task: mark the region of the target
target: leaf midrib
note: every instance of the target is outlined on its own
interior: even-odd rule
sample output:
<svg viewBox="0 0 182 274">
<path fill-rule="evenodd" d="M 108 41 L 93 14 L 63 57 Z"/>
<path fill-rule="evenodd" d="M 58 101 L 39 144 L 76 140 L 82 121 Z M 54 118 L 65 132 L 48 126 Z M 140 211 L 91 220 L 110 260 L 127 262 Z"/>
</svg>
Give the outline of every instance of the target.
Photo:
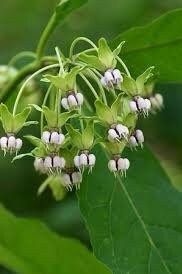
<svg viewBox="0 0 182 274">
<path fill-rule="evenodd" d="M 145 233 L 150 244 L 154 249 L 157 253 L 165 269 L 168 274 L 173 274 L 169 269 L 164 259 L 159 250 L 153 241 L 153 240 L 149 232 L 148 231 L 144 221 L 143 220 L 136 207 L 125 186 L 122 181 L 120 176 L 118 174 L 117 176 L 118 182 L 119 182 L 124 193 L 129 203 L 132 208 L 134 213 L 139 221 Z"/>
</svg>

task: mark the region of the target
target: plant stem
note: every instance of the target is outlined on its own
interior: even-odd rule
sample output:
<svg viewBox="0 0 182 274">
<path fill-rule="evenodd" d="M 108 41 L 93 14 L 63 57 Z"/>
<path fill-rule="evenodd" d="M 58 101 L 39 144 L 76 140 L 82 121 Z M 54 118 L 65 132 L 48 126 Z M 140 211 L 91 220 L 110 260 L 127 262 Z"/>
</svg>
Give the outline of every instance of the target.
<svg viewBox="0 0 182 274">
<path fill-rule="evenodd" d="M 27 79 L 22 86 L 16 98 L 13 110 L 13 115 L 17 114 L 16 113 L 16 112 L 18 105 L 20 99 L 24 90 L 24 89 L 29 81 L 33 79 L 34 77 L 38 75 L 44 71 L 45 71 L 52 68 L 59 67 L 59 64 L 54 64 L 52 65 L 51 65 L 44 67 L 40 69 L 34 73 L 28 78 Z"/>
<path fill-rule="evenodd" d="M 73 55 L 74 49 L 76 45 L 79 41 L 84 41 L 88 43 L 97 51 L 98 49 L 96 45 L 89 39 L 85 37 L 79 37 L 75 39 L 71 45 L 70 50 L 69 57 L 71 60 Z"/>
<path fill-rule="evenodd" d="M 83 79 L 92 92 L 93 94 L 96 99 L 99 99 L 99 97 L 97 93 L 91 84 L 87 79 L 81 72 L 80 74 L 81 78 Z"/>
<path fill-rule="evenodd" d="M 118 56 L 116 56 L 116 58 L 123 67 L 126 73 L 130 78 L 131 76 L 131 75 L 127 67 L 120 57 Z"/>
<path fill-rule="evenodd" d="M 36 58 L 36 54 L 34 52 L 28 51 L 24 51 L 22 52 L 21 52 L 16 55 L 9 61 L 8 66 L 14 66 L 16 63 L 18 61 L 22 58 L 27 57 L 35 59 Z"/>
<path fill-rule="evenodd" d="M 47 90 L 47 91 L 44 98 L 42 105 L 42 107 L 45 106 L 50 93 L 53 86 L 52 83 Z M 44 118 L 44 114 L 42 110 L 41 115 L 40 122 L 41 136 L 43 132 L 43 126 Z"/>
<path fill-rule="evenodd" d="M 44 51 L 45 48 L 50 35 L 51 35 L 54 30 L 56 23 L 56 13 L 54 13 L 51 17 L 47 25 L 42 34 L 37 47 L 36 52 L 37 56 L 37 60 L 40 60 L 43 55 Z"/>
</svg>

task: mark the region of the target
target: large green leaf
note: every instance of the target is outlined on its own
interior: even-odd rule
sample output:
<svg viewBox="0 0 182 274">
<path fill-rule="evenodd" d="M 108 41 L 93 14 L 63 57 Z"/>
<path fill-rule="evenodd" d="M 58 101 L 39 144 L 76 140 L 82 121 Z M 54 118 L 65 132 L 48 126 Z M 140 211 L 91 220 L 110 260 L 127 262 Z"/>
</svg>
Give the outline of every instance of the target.
<svg viewBox="0 0 182 274">
<path fill-rule="evenodd" d="M 56 15 L 57 21 L 62 20 L 69 14 L 76 9 L 80 8 L 82 5 L 88 2 L 88 0 L 61 0 L 59 4 L 57 5 L 56 10 Z"/>
<path fill-rule="evenodd" d="M 92 255 L 83 245 L 75 240 L 62 238 L 52 232 L 43 224 L 37 221 L 17 218 L 11 214 L 0 205 L 0 263 L 11 270 L 21 274 L 72 274 L 70 273 L 78 274 L 82 273 L 87 274 L 97 273 L 98 274 L 109 274 L 110 272 L 100 263 Z"/>
<path fill-rule="evenodd" d="M 127 174 L 127 178 L 119 181 L 111 174 L 107 170 L 107 161 L 103 153 L 98 150 L 97 157 L 97 166 L 93 172 L 83 184 L 79 196 L 81 210 L 88 226 L 95 255 L 112 269 L 114 274 L 181 274 L 182 264 L 182 255 L 181 251 L 182 243 L 182 194 L 173 188 L 168 178 L 156 159 L 149 150 L 143 150 L 133 153 L 128 153 L 131 163 L 131 167 Z"/>
<path fill-rule="evenodd" d="M 113 48 L 123 40 L 127 41 L 122 51 L 122 55 L 121 56 L 128 66 L 131 71 L 136 76 L 143 72 L 147 67 L 154 65 L 159 71 L 159 77 L 161 82 L 182 82 L 182 74 L 181 65 L 182 61 L 180 57 L 182 56 L 182 34 L 181 30 L 182 22 L 182 9 L 178 9 L 167 13 L 155 20 L 151 23 L 143 27 L 139 27 L 133 28 L 123 33 L 116 38 L 112 44 Z"/>
</svg>

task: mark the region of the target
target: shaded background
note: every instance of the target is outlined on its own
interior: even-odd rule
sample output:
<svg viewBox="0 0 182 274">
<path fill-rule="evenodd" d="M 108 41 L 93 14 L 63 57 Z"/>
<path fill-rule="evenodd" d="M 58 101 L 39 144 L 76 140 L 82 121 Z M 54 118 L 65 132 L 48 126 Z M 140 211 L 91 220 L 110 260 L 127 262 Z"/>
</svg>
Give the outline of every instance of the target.
<svg viewBox="0 0 182 274">
<path fill-rule="evenodd" d="M 79 238 L 89 246 L 89 241 L 87 232 L 82 222 L 75 195 L 69 194 L 63 202 L 55 202 L 49 191 L 48 191 L 40 197 L 36 196 L 37 189 L 42 179 L 35 172 L 32 166 L 32 161 L 28 159 L 11 164 L 9 159 L 1 157 L 0 162 L 0 201 L 9 209 L 19 215 L 29 217 L 38 217 L 44 221 L 55 230 L 62 234 Z M 49 44 L 49 52 L 54 54 L 54 48 L 57 44 L 65 53 L 68 51 L 71 41 L 78 36 L 86 36 L 96 41 L 100 36 L 104 36 L 110 40 L 123 31 L 133 26 L 145 24 L 161 14 L 169 10 L 182 7 L 182 0 L 155 0 L 151 1 L 141 0 L 130 0 L 126 1 L 116 0 L 112 1 L 108 0 L 90 0 L 88 5 L 82 8 L 67 19 L 62 26 L 57 28 Z M 54 0 L 33 0 L 29 1 L 21 0 L 5 0 L 1 1 L 0 17 L 0 63 L 5 64 L 16 54 L 21 51 L 28 50 L 34 50 L 40 35 L 51 14 L 54 7 L 58 1 Z M 181 116 L 182 86 L 171 85 L 163 86 L 158 85 L 158 89 L 163 93 L 165 100 L 165 110 L 156 116 L 152 116 L 147 120 L 141 122 L 145 132 L 148 144 L 156 150 L 157 154 L 161 161 L 161 164 L 165 166 L 175 185 L 180 189 L 182 188 L 181 172 L 182 158 L 182 121 Z M 4 274 L 9 272 L 2 268 L 0 273 Z"/>
</svg>

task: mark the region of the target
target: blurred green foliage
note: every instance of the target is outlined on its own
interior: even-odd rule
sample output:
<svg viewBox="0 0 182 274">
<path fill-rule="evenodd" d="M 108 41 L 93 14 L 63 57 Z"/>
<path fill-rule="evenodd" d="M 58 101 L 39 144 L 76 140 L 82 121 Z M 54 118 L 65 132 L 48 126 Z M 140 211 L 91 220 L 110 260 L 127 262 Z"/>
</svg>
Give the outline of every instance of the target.
<svg viewBox="0 0 182 274">
<path fill-rule="evenodd" d="M 0 201 L 13 211 L 20 215 L 31 216 L 35 216 L 41 218 L 45 221 L 57 231 L 67 235 L 78 237 L 84 242 L 89 243 L 87 233 L 82 223 L 75 195 L 70 195 L 66 198 L 66 202 L 56 203 L 48 191 L 40 197 L 36 196 L 37 189 L 42 179 L 34 171 L 31 159 L 20 161 L 12 165 L 8 159 L 1 156 L 0 165 L 1 169 L 0 190 Z M 159 15 L 171 9 L 182 7 L 182 0 L 168 0 L 164 1 L 152 0 L 130 0 L 126 1 L 114 0 L 114 3 L 109 0 L 90 0 L 88 4 L 65 20 L 64 24 L 56 30 L 49 44 L 49 50 L 52 54 L 57 44 L 64 52 L 68 52 L 70 44 L 75 37 L 84 35 L 96 41 L 100 36 L 104 36 L 110 40 L 126 29 L 138 25 L 143 25 Z M 29 1 L 19 0 L 7 0 L 1 2 L 0 16 L 1 20 L 0 29 L 0 63 L 5 64 L 17 53 L 24 50 L 34 50 L 41 33 L 51 14 L 57 1 L 55 0 L 33 0 Z M 151 117 L 149 121 L 143 121 L 141 125 L 145 128 L 148 141 L 158 152 L 161 158 L 165 158 L 180 165 L 182 164 L 182 158 L 181 154 L 182 146 L 181 105 L 182 98 L 181 89 L 181 85 L 175 86 L 173 85 L 163 86 L 158 85 L 157 89 L 162 90 L 165 100 L 165 110 L 157 117 Z M 5 274 L 3 270 L 0 273 Z"/>
</svg>

